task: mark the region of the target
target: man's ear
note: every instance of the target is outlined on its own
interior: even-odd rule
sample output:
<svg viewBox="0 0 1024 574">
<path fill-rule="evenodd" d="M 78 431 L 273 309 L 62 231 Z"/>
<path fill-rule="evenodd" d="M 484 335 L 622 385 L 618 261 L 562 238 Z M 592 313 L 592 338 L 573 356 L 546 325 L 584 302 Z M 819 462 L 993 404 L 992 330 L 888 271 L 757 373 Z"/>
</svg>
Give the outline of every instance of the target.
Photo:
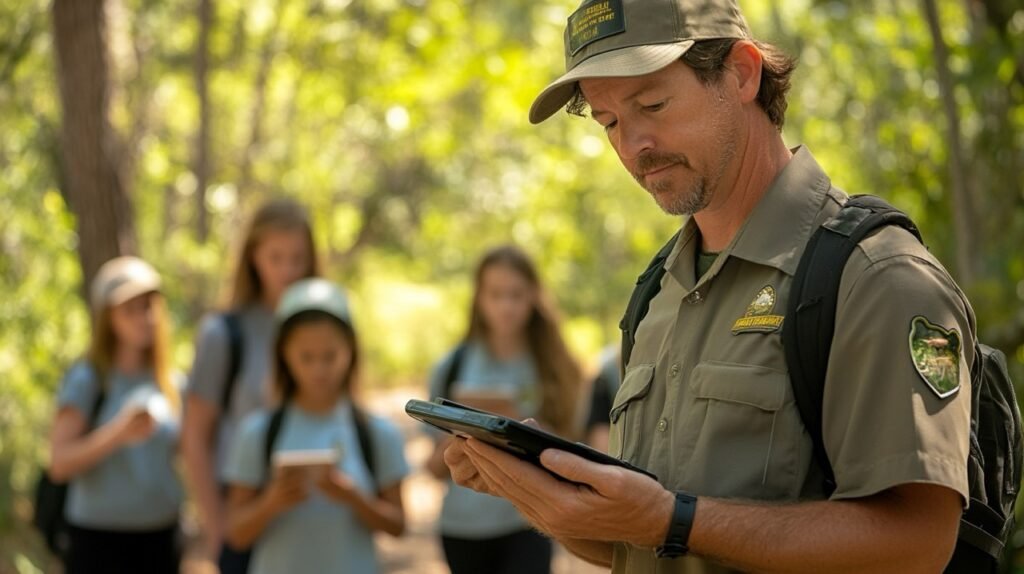
<svg viewBox="0 0 1024 574">
<path fill-rule="evenodd" d="M 758 94 L 761 82 L 762 66 L 762 56 L 760 51 L 754 43 L 748 40 L 738 40 L 733 46 L 727 59 L 727 68 L 734 76 L 738 95 L 742 103 L 749 103 L 755 100 Z"/>
</svg>

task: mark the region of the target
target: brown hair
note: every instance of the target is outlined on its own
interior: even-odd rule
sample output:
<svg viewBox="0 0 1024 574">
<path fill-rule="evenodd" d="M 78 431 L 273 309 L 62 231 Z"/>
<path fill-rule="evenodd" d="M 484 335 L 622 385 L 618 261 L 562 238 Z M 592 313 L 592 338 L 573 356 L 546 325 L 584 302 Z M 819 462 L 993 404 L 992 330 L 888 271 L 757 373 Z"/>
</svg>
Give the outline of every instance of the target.
<svg viewBox="0 0 1024 574">
<path fill-rule="evenodd" d="M 149 295 L 155 320 L 153 345 L 147 350 L 146 360 L 152 371 L 158 387 L 176 412 L 180 409 L 181 401 L 178 391 L 172 381 L 171 373 L 170 332 L 168 314 L 163 296 L 158 292 L 151 292 Z M 112 323 L 110 306 L 106 305 L 97 311 L 93 326 L 93 334 L 88 353 L 88 360 L 96 372 L 101 385 L 106 385 L 105 381 L 113 368 L 114 353 L 117 343 Z"/>
<path fill-rule="evenodd" d="M 529 350 L 536 366 L 541 383 L 541 401 L 539 418 L 563 435 L 570 436 L 575 435 L 575 420 L 579 389 L 582 382 L 582 374 L 579 366 L 570 353 L 561 335 L 557 310 L 542 286 L 534 264 L 523 251 L 513 246 L 502 246 L 487 252 L 481 260 L 475 274 L 475 285 L 469 329 L 463 342 L 487 340 L 487 328 L 479 304 L 479 299 L 483 277 L 486 270 L 493 266 L 503 266 L 519 274 L 536 290 L 537 297 L 526 327 Z"/>
<path fill-rule="evenodd" d="M 316 310 L 308 310 L 299 313 L 287 319 L 278 329 L 274 345 L 274 359 L 273 384 L 276 397 L 281 403 L 286 402 L 294 397 L 298 387 L 294 377 L 290 370 L 284 357 L 284 347 L 290 334 L 299 326 L 316 322 L 326 321 L 331 323 L 337 327 L 350 347 L 352 356 L 349 368 L 341 382 L 340 392 L 354 402 L 353 393 L 360 366 L 360 354 L 358 341 L 354 329 L 348 324 L 325 312 Z"/>
<path fill-rule="evenodd" d="M 268 232 L 279 231 L 293 231 L 301 233 L 306 240 L 310 259 L 308 269 L 304 277 L 319 276 L 320 270 L 309 215 L 304 207 L 291 199 L 276 199 L 263 204 L 254 214 L 243 237 L 235 270 L 224 305 L 228 308 L 237 308 L 257 302 L 262 295 L 262 284 L 253 260 L 254 253 Z"/>
<path fill-rule="evenodd" d="M 781 130 L 785 121 L 785 113 L 788 106 L 787 94 L 791 86 L 791 76 L 797 65 L 796 60 L 774 45 L 756 40 L 751 40 L 762 54 L 762 73 L 757 99 L 758 104 L 777 128 Z M 727 38 L 697 41 L 680 59 L 692 68 L 700 81 L 706 86 L 716 84 L 721 78 L 726 66 L 726 61 L 738 39 Z M 587 109 L 587 102 L 577 84 L 576 92 L 567 105 L 567 112 L 574 115 L 584 116 Z"/>
</svg>

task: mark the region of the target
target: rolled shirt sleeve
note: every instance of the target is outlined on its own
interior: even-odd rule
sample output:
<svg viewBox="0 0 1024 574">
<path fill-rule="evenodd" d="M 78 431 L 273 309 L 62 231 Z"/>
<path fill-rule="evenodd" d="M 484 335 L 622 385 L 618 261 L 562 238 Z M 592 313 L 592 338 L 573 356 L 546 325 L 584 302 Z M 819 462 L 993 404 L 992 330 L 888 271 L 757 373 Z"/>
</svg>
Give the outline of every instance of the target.
<svg viewBox="0 0 1024 574">
<path fill-rule="evenodd" d="M 927 483 L 950 487 L 968 501 L 967 462 L 969 444 L 971 388 L 970 369 L 974 356 L 974 318 L 964 296 L 943 268 L 905 231 L 888 228 L 864 242 L 847 264 L 840 289 L 836 325 L 824 394 L 823 431 L 826 450 L 835 473 L 837 485 L 833 499 L 865 497 L 905 483 Z M 956 369 L 945 381 L 949 389 L 958 381 L 957 391 L 945 391 L 927 382 L 928 370 L 917 367 L 912 352 L 912 328 L 921 318 L 949 333 L 937 340 L 950 346 L 945 361 Z"/>
</svg>

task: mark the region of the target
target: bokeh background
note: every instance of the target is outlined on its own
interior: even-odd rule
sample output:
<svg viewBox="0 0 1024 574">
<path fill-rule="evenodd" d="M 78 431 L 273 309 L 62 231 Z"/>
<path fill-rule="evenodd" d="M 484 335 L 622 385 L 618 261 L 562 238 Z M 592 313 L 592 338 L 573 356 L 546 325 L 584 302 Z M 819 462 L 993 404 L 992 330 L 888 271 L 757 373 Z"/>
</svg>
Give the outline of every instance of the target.
<svg viewBox="0 0 1024 574">
<path fill-rule="evenodd" d="M 486 247 L 511 240 L 533 253 L 562 309 L 569 340 L 583 362 L 593 366 L 600 348 L 617 340 L 617 323 L 636 276 L 680 222 L 662 214 L 623 170 L 595 122 L 559 116 L 538 127 L 529 125 L 525 114 L 535 94 L 562 69 L 562 28 L 576 0 L 0 0 L 0 572 L 34 572 L 46 561 L 26 524 L 31 486 L 45 454 L 53 397 L 63 371 L 85 349 L 89 326 L 82 285 L 104 260 L 119 253 L 139 253 L 164 272 L 174 319 L 177 367 L 188 369 L 197 319 L 214 307 L 230 264 L 234 235 L 255 205 L 270 196 L 289 195 L 309 205 L 329 275 L 352 290 L 369 368 L 363 384 L 370 390 L 420 388 L 431 364 L 463 333 L 474 261 Z M 1018 384 L 1024 380 L 1024 7 L 1020 0 L 741 0 L 754 33 L 800 57 L 784 135 L 789 144 L 807 143 L 837 184 L 848 192 L 881 194 L 908 212 L 973 301 L 983 339 L 1008 353 Z"/>
</svg>

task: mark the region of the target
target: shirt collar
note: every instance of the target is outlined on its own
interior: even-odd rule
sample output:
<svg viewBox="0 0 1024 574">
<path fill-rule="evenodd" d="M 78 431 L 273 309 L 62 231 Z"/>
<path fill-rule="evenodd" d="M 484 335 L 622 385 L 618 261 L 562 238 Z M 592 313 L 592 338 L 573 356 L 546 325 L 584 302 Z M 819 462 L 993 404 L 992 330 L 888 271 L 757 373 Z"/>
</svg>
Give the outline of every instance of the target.
<svg viewBox="0 0 1024 574">
<path fill-rule="evenodd" d="M 806 147 L 800 146 L 794 150 L 794 155 L 773 182 L 735 238 L 730 255 L 756 263 L 771 266 L 793 275 L 799 262 L 799 258 L 813 231 L 831 187 L 831 181 Z"/>
<path fill-rule="evenodd" d="M 793 150 L 793 157 L 770 185 L 730 244 L 721 254 L 703 280 L 711 280 L 729 257 L 735 257 L 776 268 L 790 275 L 794 274 L 804 247 L 810 238 L 831 186 L 831 181 L 806 147 L 801 145 Z M 698 280 L 695 276 L 696 251 L 699 247 L 699 231 L 692 216 L 685 222 L 674 249 L 667 259 L 665 267 L 687 291 L 694 289 Z"/>
</svg>

